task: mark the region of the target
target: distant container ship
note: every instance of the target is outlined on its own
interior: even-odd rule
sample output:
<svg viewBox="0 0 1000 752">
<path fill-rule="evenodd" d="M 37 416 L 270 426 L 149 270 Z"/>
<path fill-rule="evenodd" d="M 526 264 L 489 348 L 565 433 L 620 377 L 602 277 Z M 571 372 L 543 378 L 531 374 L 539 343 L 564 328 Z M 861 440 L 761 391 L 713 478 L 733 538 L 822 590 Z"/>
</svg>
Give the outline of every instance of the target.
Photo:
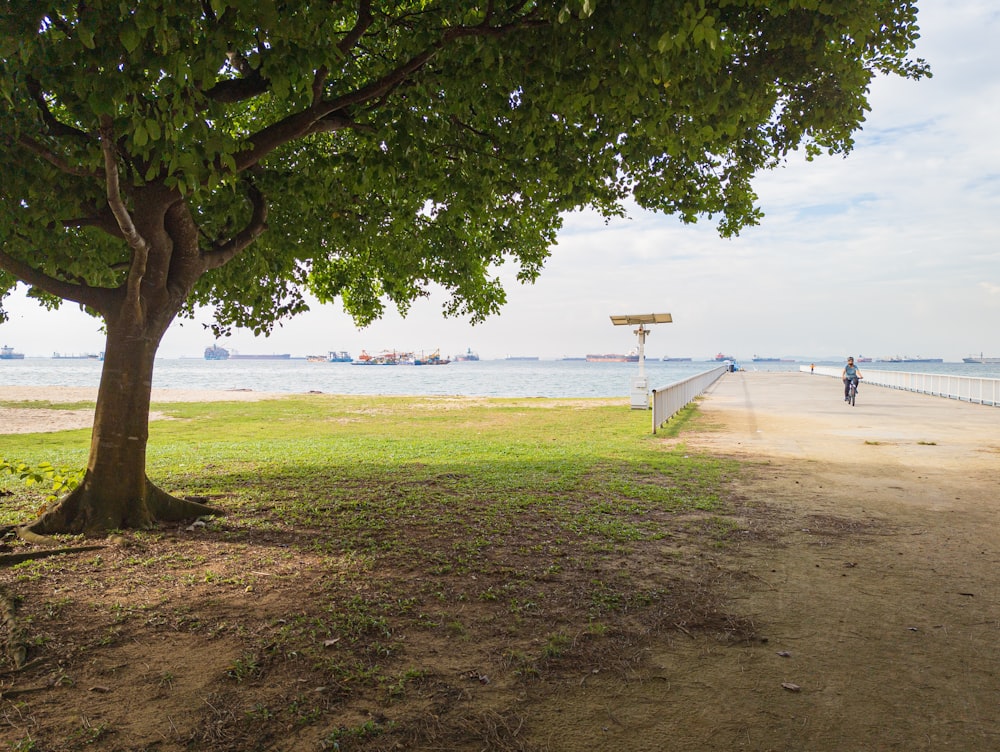
<svg viewBox="0 0 1000 752">
<path fill-rule="evenodd" d="M 638 362 L 639 358 L 638 354 L 586 354 L 586 362 Z"/>
<path fill-rule="evenodd" d="M 471 350 L 469 347 L 464 354 L 455 355 L 454 360 L 458 362 L 466 362 L 479 361 L 480 359 L 479 355 Z"/>
<path fill-rule="evenodd" d="M 73 354 L 62 354 L 55 351 L 52 356 L 53 359 L 78 359 L 99 360 L 103 359 L 100 355 L 95 353 Z"/>
<path fill-rule="evenodd" d="M 981 354 L 978 356 L 971 356 L 963 358 L 963 362 L 969 364 L 1000 364 L 1000 357 L 985 357 Z"/>
<path fill-rule="evenodd" d="M 719 362 L 726 361 L 734 361 L 735 359 L 733 356 L 724 354 L 720 352 L 715 356 L 714 360 Z"/>
<path fill-rule="evenodd" d="M 507 356 L 504 360 L 511 361 L 538 361 L 540 357 L 536 356 Z"/>
<path fill-rule="evenodd" d="M 230 352 L 228 350 L 217 345 L 213 345 L 205 349 L 204 354 L 204 358 L 207 360 L 228 360 L 230 356 Z"/>
<path fill-rule="evenodd" d="M 929 358 L 919 357 L 897 356 L 879 359 L 877 362 L 897 363 L 943 363 L 943 358 Z"/>
<path fill-rule="evenodd" d="M 7 360 L 17 360 L 24 359 L 24 354 L 22 353 L 15 352 L 13 348 L 7 345 L 0 347 L 0 359 Z"/>
<path fill-rule="evenodd" d="M 661 360 L 664 362 L 691 362 L 693 358 L 689 357 L 671 357 L 664 355 Z"/>
<path fill-rule="evenodd" d="M 278 354 L 242 354 L 235 352 L 230 352 L 229 359 L 238 360 L 289 360 L 291 357 L 290 353 Z"/>
</svg>

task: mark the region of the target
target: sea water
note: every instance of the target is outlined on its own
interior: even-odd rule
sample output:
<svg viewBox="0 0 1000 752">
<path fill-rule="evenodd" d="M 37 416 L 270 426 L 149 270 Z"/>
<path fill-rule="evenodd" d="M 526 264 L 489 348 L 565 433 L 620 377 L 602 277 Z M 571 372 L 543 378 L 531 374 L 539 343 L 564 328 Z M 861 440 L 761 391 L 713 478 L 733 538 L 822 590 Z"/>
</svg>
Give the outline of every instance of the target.
<svg viewBox="0 0 1000 752">
<path fill-rule="evenodd" d="M 590 363 L 579 360 L 488 360 L 457 362 L 431 366 L 363 366 L 346 363 L 309 362 L 304 359 L 207 361 L 195 358 L 156 359 L 153 381 L 154 388 L 233 390 L 247 390 L 264 392 L 384 395 L 449 395 L 499 397 L 628 397 L 632 379 L 640 373 L 638 363 Z M 3 386 L 36 386 L 97 387 L 103 363 L 97 360 L 26 358 L 22 360 L 0 360 L 0 400 Z M 949 374 L 1000 379 L 1000 366 L 956 363 L 874 363 L 861 365 L 863 369 Z M 720 365 L 711 361 L 669 362 L 646 360 L 644 369 L 650 389 L 658 389 Z M 808 363 L 782 362 L 751 363 L 740 364 L 747 371 L 795 371 Z"/>
</svg>

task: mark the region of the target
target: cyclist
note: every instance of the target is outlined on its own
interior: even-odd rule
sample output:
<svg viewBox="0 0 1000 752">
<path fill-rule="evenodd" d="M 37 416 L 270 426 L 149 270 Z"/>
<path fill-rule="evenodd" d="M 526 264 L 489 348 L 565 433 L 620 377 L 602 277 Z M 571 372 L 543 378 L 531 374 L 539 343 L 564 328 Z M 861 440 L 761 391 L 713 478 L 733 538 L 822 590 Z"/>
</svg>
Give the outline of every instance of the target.
<svg viewBox="0 0 1000 752">
<path fill-rule="evenodd" d="M 863 378 L 859 369 L 855 366 L 853 357 L 848 357 L 847 362 L 842 373 L 842 380 L 844 384 L 844 397 L 845 401 L 849 401 L 849 388 L 852 381 L 857 389 L 858 381 Z"/>
</svg>

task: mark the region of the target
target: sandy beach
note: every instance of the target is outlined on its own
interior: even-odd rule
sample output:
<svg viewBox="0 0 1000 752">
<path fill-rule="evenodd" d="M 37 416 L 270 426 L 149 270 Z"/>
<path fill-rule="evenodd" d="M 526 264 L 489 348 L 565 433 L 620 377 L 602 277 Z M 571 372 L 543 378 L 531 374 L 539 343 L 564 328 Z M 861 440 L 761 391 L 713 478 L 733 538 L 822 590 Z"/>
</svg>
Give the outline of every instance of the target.
<svg viewBox="0 0 1000 752">
<path fill-rule="evenodd" d="M 92 427 L 94 408 L 78 409 L 53 409 L 45 407 L 11 407 L 9 403 L 29 403 L 66 404 L 84 402 L 95 402 L 97 398 L 97 387 L 49 387 L 0 386 L 0 434 L 50 432 Z M 245 390 L 210 390 L 154 389 L 152 395 L 152 403 L 234 401 L 256 401 L 287 396 L 283 394 Z M 151 410 L 150 419 L 155 420 L 163 416 Z"/>
</svg>

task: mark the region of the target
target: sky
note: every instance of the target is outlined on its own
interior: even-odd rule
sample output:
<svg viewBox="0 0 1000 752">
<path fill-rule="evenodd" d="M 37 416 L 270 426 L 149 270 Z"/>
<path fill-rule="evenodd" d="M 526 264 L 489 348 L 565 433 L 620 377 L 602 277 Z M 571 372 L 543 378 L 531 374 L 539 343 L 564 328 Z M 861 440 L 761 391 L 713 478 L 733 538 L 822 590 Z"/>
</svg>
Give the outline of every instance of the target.
<svg viewBox="0 0 1000 752">
<path fill-rule="evenodd" d="M 569 215 L 540 279 L 525 287 L 508 278 L 508 302 L 500 314 L 479 325 L 442 317 L 443 295 L 416 302 L 405 319 L 394 312 L 360 330 L 338 304 L 320 305 L 279 327 L 266 339 L 241 329 L 219 343 L 244 353 L 324 354 L 330 350 L 440 350 L 443 356 L 473 350 L 485 359 L 528 355 L 545 359 L 628 351 L 637 344 L 632 327 L 611 325 L 611 314 L 670 312 L 674 323 L 654 326 L 646 341 L 645 355 L 708 359 L 720 352 L 747 361 L 754 355 L 808 360 L 860 355 L 868 357 L 923 356 L 955 361 L 974 353 L 1000 357 L 1000 113 L 1000 74 L 993 47 L 1000 34 L 1000 6 L 993 0 L 925 0 L 920 7 L 921 38 L 914 54 L 930 61 L 934 78 L 917 81 L 880 79 L 873 83 L 870 114 L 848 157 L 823 157 L 811 163 L 793 155 L 787 166 L 760 176 L 755 183 L 765 218 L 733 239 L 721 239 L 710 221 L 687 227 L 674 218 L 633 209 L 629 218 L 609 222 L 587 213 Z M 104 338 L 97 322 L 71 305 L 50 313 L 24 298 L 21 288 L 5 302 L 11 316 L 0 328 L 0 342 L 32 357 L 102 351 Z M 160 344 L 160 358 L 197 357 L 213 341 L 202 320 L 176 322 Z"/>
</svg>

